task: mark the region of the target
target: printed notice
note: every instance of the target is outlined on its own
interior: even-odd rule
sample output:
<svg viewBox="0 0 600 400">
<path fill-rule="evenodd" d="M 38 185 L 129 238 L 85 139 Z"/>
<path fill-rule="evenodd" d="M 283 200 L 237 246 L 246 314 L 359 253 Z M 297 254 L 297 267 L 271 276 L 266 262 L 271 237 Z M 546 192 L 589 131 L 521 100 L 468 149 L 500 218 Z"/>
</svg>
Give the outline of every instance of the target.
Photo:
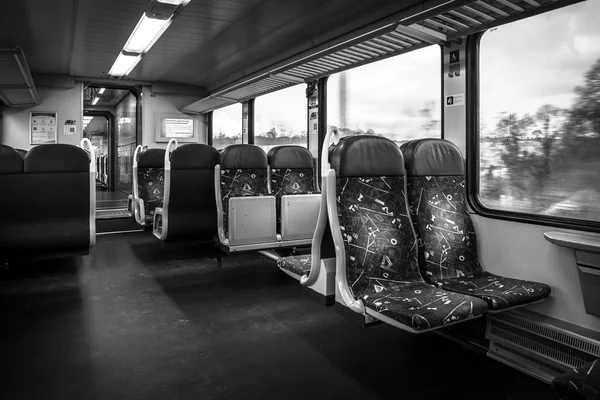
<svg viewBox="0 0 600 400">
<path fill-rule="evenodd" d="M 446 106 L 462 106 L 465 104 L 464 93 L 460 93 L 462 94 L 457 94 L 446 96 Z"/>
<path fill-rule="evenodd" d="M 30 112 L 30 143 L 35 145 L 40 144 L 56 143 L 57 129 L 57 122 L 56 124 L 57 117 L 56 113 Z"/>
<path fill-rule="evenodd" d="M 165 119 L 166 131 L 166 137 L 170 138 L 174 138 L 193 137 L 193 119 L 172 119 L 168 118 Z"/>
</svg>

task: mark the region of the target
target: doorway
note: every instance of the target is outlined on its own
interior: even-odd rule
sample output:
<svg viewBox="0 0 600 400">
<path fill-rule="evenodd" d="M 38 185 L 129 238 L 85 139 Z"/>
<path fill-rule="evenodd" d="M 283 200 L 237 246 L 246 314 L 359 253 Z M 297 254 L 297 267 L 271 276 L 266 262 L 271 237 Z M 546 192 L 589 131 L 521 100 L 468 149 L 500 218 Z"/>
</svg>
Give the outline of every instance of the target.
<svg viewBox="0 0 600 400">
<path fill-rule="evenodd" d="M 138 140 L 138 95 L 134 90 L 127 88 L 113 88 L 90 85 L 84 89 L 84 123 L 83 136 L 89 138 L 96 153 L 96 219 L 117 219 L 130 217 L 128 210 L 128 197 L 132 192 L 132 170 L 133 156 Z"/>
</svg>

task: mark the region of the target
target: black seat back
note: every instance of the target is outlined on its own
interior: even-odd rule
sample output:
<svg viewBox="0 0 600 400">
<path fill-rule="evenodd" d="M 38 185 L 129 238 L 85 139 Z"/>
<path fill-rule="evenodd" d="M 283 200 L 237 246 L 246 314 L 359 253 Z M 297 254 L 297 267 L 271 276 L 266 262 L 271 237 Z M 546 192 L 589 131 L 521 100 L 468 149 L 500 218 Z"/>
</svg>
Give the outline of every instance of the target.
<svg viewBox="0 0 600 400">
<path fill-rule="evenodd" d="M 370 288 L 380 293 L 374 285 L 386 287 L 409 282 L 423 282 L 418 267 L 416 256 L 416 241 L 407 208 L 405 193 L 405 172 L 402 154 L 394 142 L 382 137 L 362 135 L 343 138 L 330 152 L 330 163 L 336 174 L 336 190 L 338 217 L 341 232 L 332 232 L 332 235 L 342 235 L 346 256 L 346 280 L 355 298 L 359 298 Z"/>
<path fill-rule="evenodd" d="M 15 149 L 22 157 L 23 158 L 25 157 L 28 151 L 23 149 Z"/>
<path fill-rule="evenodd" d="M 217 231 L 217 215 L 214 190 L 214 169 L 218 162 L 219 154 L 217 150 L 211 146 L 200 144 L 186 144 L 175 149 L 171 154 L 170 159 L 168 213 L 169 219 L 168 240 L 184 238 L 195 239 L 211 239 Z"/>
<path fill-rule="evenodd" d="M 254 196 L 268 195 L 270 191 L 268 177 L 268 162 L 265 152 L 258 146 L 247 144 L 235 144 L 227 147 L 220 153 L 219 157 L 221 198 L 223 210 L 223 225 L 226 236 L 228 233 L 228 207 L 229 199 L 233 197 Z"/>
<path fill-rule="evenodd" d="M 152 222 L 155 208 L 162 206 L 164 195 L 164 165 L 165 149 L 148 149 L 139 153 L 137 165 L 137 188 L 139 198 L 144 201 L 144 211 L 148 223 Z"/>
<path fill-rule="evenodd" d="M 459 149 L 451 142 L 440 139 L 420 139 L 405 143 L 402 147 L 407 174 L 408 198 L 412 218 L 419 241 L 419 258 L 421 271 L 425 279 L 432 283 L 440 279 L 458 277 L 482 271 L 478 261 L 477 248 L 477 240 L 473 224 L 467 210 L 465 187 L 465 170 L 463 157 Z"/>
<path fill-rule="evenodd" d="M 3 227 L 0 231 L 0 254 L 31 255 L 35 253 L 47 253 L 86 250 L 91 246 L 90 231 L 92 202 L 90 190 L 90 157 L 88 153 L 77 146 L 62 144 L 49 144 L 35 147 L 28 152 L 24 161 L 16 151 L 11 151 L 5 146 L 0 147 L 0 186 L 4 189 L 0 198 L 0 217 Z"/>
</svg>

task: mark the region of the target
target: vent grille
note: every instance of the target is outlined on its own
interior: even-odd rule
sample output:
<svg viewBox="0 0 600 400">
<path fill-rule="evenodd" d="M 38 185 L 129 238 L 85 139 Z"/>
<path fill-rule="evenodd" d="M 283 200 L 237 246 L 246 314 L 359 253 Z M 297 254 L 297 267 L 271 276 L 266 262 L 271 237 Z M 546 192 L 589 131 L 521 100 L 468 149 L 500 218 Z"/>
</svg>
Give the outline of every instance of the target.
<svg viewBox="0 0 600 400">
<path fill-rule="evenodd" d="M 541 325 L 511 313 L 500 313 L 493 317 L 495 320 L 502 321 L 513 326 L 570 347 L 593 356 L 593 358 L 600 358 L 600 343 L 594 340 L 576 336 L 547 326 Z"/>
<path fill-rule="evenodd" d="M 511 347 L 498 343 L 493 343 L 492 346 L 496 347 L 501 350 L 505 352 L 513 355 L 530 363 L 534 364 L 539 367 L 546 371 L 542 372 L 551 372 L 555 376 L 561 375 L 569 371 L 566 369 L 562 369 L 545 362 L 536 358 L 530 356 Z"/>
<path fill-rule="evenodd" d="M 578 327 L 531 312 L 503 312 L 489 317 L 487 323 L 486 338 L 490 341 L 489 356 L 500 360 L 519 369 L 531 370 L 532 375 L 545 380 L 549 380 L 574 368 L 580 367 L 595 360 L 599 356 L 600 342 L 590 337 L 585 337 L 581 333 L 585 331 Z M 588 336 L 596 337 L 594 332 L 587 332 Z"/>
<path fill-rule="evenodd" d="M 515 344 L 521 347 L 532 351 L 540 355 L 564 365 L 567 368 L 577 368 L 586 364 L 594 360 L 595 358 L 572 348 L 543 338 L 529 332 L 521 331 L 516 331 L 510 326 L 501 324 L 497 324 L 490 327 L 490 334 L 498 339 Z"/>
</svg>

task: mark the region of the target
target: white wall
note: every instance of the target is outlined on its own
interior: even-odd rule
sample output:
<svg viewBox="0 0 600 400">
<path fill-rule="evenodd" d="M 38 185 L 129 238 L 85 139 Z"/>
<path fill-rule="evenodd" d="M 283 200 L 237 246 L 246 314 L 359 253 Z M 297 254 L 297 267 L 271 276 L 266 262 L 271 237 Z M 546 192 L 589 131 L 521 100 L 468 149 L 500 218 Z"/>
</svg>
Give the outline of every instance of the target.
<svg viewBox="0 0 600 400">
<path fill-rule="evenodd" d="M 145 86 L 142 93 L 142 112 L 143 116 L 142 127 L 142 146 L 147 146 L 150 148 L 166 148 L 167 143 L 156 143 L 156 118 L 157 114 L 181 114 L 179 110 L 185 106 L 201 99 L 200 96 L 152 94 L 149 87 Z M 186 113 L 185 118 L 193 118 L 198 130 L 198 143 L 207 144 L 207 127 L 205 121 L 205 117 L 200 115 L 187 115 Z"/>
<path fill-rule="evenodd" d="M 74 88 L 68 89 L 38 86 L 37 88 L 40 99 L 40 104 L 32 107 L 8 107 L 0 110 L 1 115 L 0 122 L 0 143 L 16 148 L 28 150 L 35 146 L 30 145 L 29 131 L 29 113 L 33 111 L 46 112 L 57 112 L 57 142 L 76 145 L 80 143 L 82 136 L 83 102 L 83 88 L 82 83 L 76 83 Z M 76 120 L 76 135 L 64 135 L 64 124 L 66 120 Z"/>
</svg>

